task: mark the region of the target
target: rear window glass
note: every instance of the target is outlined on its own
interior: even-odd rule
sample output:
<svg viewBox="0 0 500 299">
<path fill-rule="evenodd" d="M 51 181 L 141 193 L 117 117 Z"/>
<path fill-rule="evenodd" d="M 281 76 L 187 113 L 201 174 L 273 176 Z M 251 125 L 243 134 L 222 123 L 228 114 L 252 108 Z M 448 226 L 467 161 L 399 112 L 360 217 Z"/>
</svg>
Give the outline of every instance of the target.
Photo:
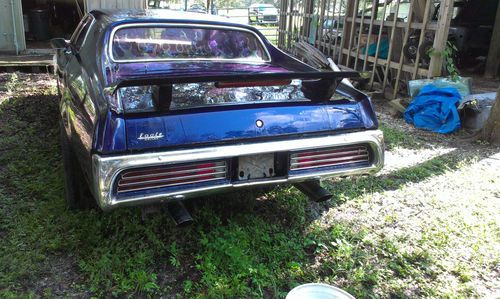
<svg viewBox="0 0 500 299">
<path fill-rule="evenodd" d="M 112 42 L 112 53 L 114 61 L 161 60 L 234 60 L 254 62 L 260 62 L 270 60 L 261 42 L 253 33 L 241 30 L 221 28 L 187 27 L 128 27 L 116 30 Z"/>
</svg>

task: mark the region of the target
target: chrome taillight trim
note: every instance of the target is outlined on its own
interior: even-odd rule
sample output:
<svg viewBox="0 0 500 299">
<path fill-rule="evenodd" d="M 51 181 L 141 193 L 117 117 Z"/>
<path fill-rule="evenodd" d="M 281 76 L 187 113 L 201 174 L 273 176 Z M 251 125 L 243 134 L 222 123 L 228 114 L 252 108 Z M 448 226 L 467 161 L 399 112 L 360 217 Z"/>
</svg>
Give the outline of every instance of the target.
<svg viewBox="0 0 500 299">
<path fill-rule="evenodd" d="M 317 154 L 314 153 L 316 152 L 306 152 L 294 153 L 292 154 L 292 158 L 296 157 L 297 155 L 301 154 L 300 158 L 319 157 L 336 156 L 350 154 L 360 153 L 359 147 L 355 149 L 357 150 L 349 150 L 353 148 L 351 147 L 347 147 L 345 148 L 340 148 L 341 151 L 333 153 Z M 336 148 L 330 148 L 326 149 L 321 150 L 326 151 L 333 150 Z M 361 151 L 367 151 L 366 147 Z M 350 149 L 348 150 L 346 152 L 346 149 Z M 308 155 L 303 155 L 306 154 Z"/>
<path fill-rule="evenodd" d="M 148 184 L 159 183 L 186 180 L 200 178 L 210 176 L 212 176 L 223 175 L 217 178 L 225 178 L 226 172 L 227 171 L 220 171 L 218 172 L 202 174 L 197 174 L 179 177 L 165 178 L 164 179 L 148 180 L 137 182 L 123 182 L 123 178 L 118 181 L 118 187 L 132 186 Z M 197 182 L 202 182 L 205 180 L 194 180 L 190 183 Z M 172 184 L 170 185 L 174 185 L 176 184 Z M 144 188 L 147 189 L 149 188 Z"/>
<path fill-rule="evenodd" d="M 117 179 L 117 186 L 116 190 L 117 194 L 122 194 L 128 192 L 144 190 L 151 190 L 166 187 L 182 186 L 190 184 L 201 183 L 218 180 L 222 180 L 226 179 L 227 173 L 227 165 L 226 161 L 206 161 L 181 165 L 166 165 L 162 166 L 136 169 L 127 169 L 120 174 Z M 163 171 L 158 173 L 152 173 L 148 175 L 135 175 L 126 176 L 132 173 L 143 173 L 149 171 Z M 215 166 L 198 168 L 196 166 L 204 166 L 212 163 Z M 185 168 L 182 170 L 169 171 L 169 169 L 178 169 Z M 207 172 L 205 173 L 198 173 L 200 172 Z"/>
<path fill-rule="evenodd" d="M 384 148 L 383 133 L 377 129 L 366 131 L 311 138 L 300 138 L 288 140 L 217 146 L 183 150 L 114 156 L 102 156 L 97 154 L 93 154 L 93 192 L 100 207 L 104 210 L 108 210 L 122 206 L 132 206 L 158 203 L 201 196 L 216 192 L 230 191 L 237 188 L 260 185 L 283 183 L 293 183 L 313 179 L 335 176 L 342 176 L 362 174 L 373 174 L 382 168 L 384 161 Z M 319 148 L 346 146 L 364 144 L 369 147 L 372 157 L 367 165 L 339 168 L 319 168 L 311 171 L 301 172 L 290 172 L 287 177 L 269 178 L 252 181 L 227 181 L 207 186 L 199 186 L 175 191 L 125 196 L 118 197 L 113 191 L 113 184 L 121 172 L 126 169 L 154 166 L 207 161 L 226 160 L 240 156 L 290 151 L 315 150 Z"/>
<path fill-rule="evenodd" d="M 182 186 L 191 184 L 195 183 L 210 182 L 210 181 L 223 180 L 226 178 L 224 177 L 218 177 L 216 178 L 206 179 L 202 181 L 195 181 L 179 183 L 170 183 L 156 185 L 153 187 L 141 187 L 133 188 L 122 191 L 117 191 L 118 194 L 122 194 L 126 192 L 140 191 L 143 190 L 151 190 L 159 188 L 169 187 L 178 186 Z M 124 187 L 126 186 L 121 186 Z"/>
<path fill-rule="evenodd" d="M 363 162 L 369 162 L 370 158 L 369 151 L 366 145 L 359 145 L 355 147 L 335 147 L 321 148 L 314 151 L 307 151 L 295 152 L 291 154 L 290 165 L 290 171 L 313 169 L 316 168 L 336 166 L 340 167 L 346 165 Z M 308 161 L 300 161 L 302 160 L 310 160 Z"/>
<path fill-rule="evenodd" d="M 344 163 L 340 164 L 330 164 L 311 166 L 304 167 L 298 168 L 294 168 L 290 170 L 301 170 L 318 169 L 324 167 L 336 166 L 337 165 L 341 166 L 353 164 L 363 162 L 368 162 L 368 160 L 361 160 L 359 161 L 345 161 Z M 313 163 L 312 163 L 310 164 L 315 164 Z"/>
<path fill-rule="evenodd" d="M 225 161 L 223 165 L 221 165 L 213 167 L 209 167 L 193 169 L 185 170 L 173 171 L 169 171 L 165 170 L 165 171 L 152 174 L 141 175 L 131 176 L 124 176 L 134 171 L 132 171 L 128 172 L 121 176 L 122 179 L 132 179 L 145 178 L 164 175 L 168 175 L 166 174 L 173 175 L 187 173 L 189 173 L 195 171 L 200 171 L 218 169 L 223 169 L 225 170 L 227 166 L 226 167 Z M 216 162 L 219 163 L 221 162 Z"/>
</svg>

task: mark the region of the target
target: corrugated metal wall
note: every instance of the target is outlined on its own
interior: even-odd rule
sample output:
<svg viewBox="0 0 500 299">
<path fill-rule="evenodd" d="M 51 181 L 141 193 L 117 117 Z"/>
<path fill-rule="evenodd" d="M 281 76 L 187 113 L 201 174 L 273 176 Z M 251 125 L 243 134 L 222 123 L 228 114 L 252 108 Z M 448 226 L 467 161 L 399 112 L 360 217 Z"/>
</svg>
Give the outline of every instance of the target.
<svg viewBox="0 0 500 299">
<path fill-rule="evenodd" d="M 124 9 L 128 8 L 133 9 L 146 9 L 146 0 L 85 0 L 85 12 L 89 12 L 95 9 Z"/>
<path fill-rule="evenodd" d="M 0 52 L 13 53 L 19 52 L 25 50 L 26 46 L 24 33 L 24 29 L 22 17 L 21 0 L 0 0 Z"/>
</svg>

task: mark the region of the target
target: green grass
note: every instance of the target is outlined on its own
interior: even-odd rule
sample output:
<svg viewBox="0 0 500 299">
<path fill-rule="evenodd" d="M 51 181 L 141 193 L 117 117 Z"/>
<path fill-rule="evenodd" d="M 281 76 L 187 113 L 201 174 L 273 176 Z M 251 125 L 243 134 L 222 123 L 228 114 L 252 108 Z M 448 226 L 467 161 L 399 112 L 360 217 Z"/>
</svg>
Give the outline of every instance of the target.
<svg viewBox="0 0 500 299">
<path fill-rule="evenodd" d="M 401 147 L 412 149 L 419 149 L 424 147 L 424 144 L 416 138 L 408 133 L 396 128 L 386 124 L 380 124 L 379 128 L 383 131 L 387 149 L 391 150 L 396 148 Z"/>
<path fill-rule="evenodd" d="M 446 237 L 452 238 L 452 231 L 429 229 L 418 247 L 410 250 L 403 245 L 407 241 L 384 236 L 376 236 L 368 230 L 352 228 L 348 223 L 315 221 L 312 206 L 296 189 L 289 187 L 269 191 L 259 200 L 254 200 L 260 193 L 250 192 L 197 200 L 193 216 L 196 222 L 190 227 L 179 230 L 165 214 L 156 214 L 142 222 L 140 209 L 130 208 L 104 213 L 95 210 L 74 212 L 67 209 L 62 197 L 62 169 L 57 126 L 57 101 L 54 95 L 39 95 L 9 99 L 0 104 L 0 269 L 0 297 L 92 295 L 97 297 L 156 296 L 163 294 L 182 297 L 284 297 L 291 288 L 302 283 L 320 281 L 341 286 L 359 298 L 376 297 L 404 297 L 410 285 L 417 288 L 413 295 L 433 297 L 466 297 L 475 293 L 469 284 L 475 273 L 468 263 L 459 263 L 452 269 L 439 268 L 438 256 L 448 250 Z M 370 194 L 387 192 L 458 169 L 474 157 L 456 158 L 451 152 L 421 164 L 378 177 L 355 178 L 327 184 L 335 193 L 334 200 L 321 206 L 326 209 L 348 202 L 363 202 Z M 415 147 L 418 142 L 399 131 L 383 126 L 390 147 Z M 445 286 L 434 278 L 441 272 L 459 277 L 460 283 L 451 289 L 457 294 L 447 294 Z"/>
</svg>

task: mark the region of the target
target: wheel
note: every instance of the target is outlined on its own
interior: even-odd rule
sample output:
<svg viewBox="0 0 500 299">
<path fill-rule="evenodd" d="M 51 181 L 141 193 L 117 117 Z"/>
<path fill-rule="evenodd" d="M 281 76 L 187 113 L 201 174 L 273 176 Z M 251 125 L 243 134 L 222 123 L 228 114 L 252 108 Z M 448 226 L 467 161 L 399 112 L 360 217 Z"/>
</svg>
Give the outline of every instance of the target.
<svg viewBox="0 0 500 299">
<path fill-rule="evenodd" d="M 418 41 L 411 40 L 406 44 L 405 44 L 403 48 L 403 52 L 406 58 L 411 59 L 415 59 L 417 55 L 418 47 Z"/>
<path fill-rule="evenodd" d="M 61 122 L 60 127 L 60 134 L 62 155 L 64 170 L 64 197 L 70 209 L 86 209 L 95 207 L 95 202 L 86 183 L 83 173 L 75 155 L 70 146 L 64 127 Z"/>
</svg>

